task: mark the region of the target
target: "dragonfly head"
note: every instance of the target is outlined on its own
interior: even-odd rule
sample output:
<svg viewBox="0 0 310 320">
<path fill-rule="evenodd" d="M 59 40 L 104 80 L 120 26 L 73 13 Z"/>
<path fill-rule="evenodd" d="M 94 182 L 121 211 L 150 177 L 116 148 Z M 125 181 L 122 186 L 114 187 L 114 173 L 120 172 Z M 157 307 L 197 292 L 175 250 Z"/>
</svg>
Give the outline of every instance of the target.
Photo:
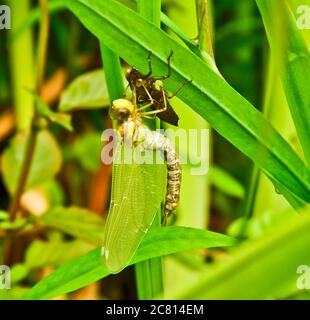
<svg viewBox="0 0 310 320">
<path fill-rule="evenodd" d="M 129 117 L 132 116 L 132 115 L 134 111 L 134 105 L 130 100 L 124 99 L 116 99 L 118 100 L 114 100 L 113 103 L 111 111 L 111 116 L 115 119 L 123 122 L 124 121 L 128 120 Z"/>
</svg>

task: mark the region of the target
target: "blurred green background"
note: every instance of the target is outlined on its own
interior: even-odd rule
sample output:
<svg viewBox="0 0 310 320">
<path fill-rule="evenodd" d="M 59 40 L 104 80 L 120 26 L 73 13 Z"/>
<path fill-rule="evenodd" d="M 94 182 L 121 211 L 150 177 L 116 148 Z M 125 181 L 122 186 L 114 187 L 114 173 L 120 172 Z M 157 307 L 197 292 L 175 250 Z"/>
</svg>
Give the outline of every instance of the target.
<svg viewBox="0 0 310 320">
<path fill-rule="evenodd" d="M 37 44 L 39 40 L 39 10 L 37 1 L 23 0 L 7 2 L 12 12 L 12 30 L 0 30 L 0 144 L 1 164 L 0 193 L 0 264 L 10 264 L 12 268 L 12 290 L 0 290 L 0 299 L 19 299 L 35 284 L 58 267 L 98 246 L 104 220 L 109 208 L 112 166 L 101 163 L 100 158 L 102 147 L 101 132 L 112 125 L 109 113 L 110 100 L 104 75 L 99 42 L 59 1 L 50 1 L 50 27 L 45 78 L 40 88 L 40 104 L 55 112 L 54 121 L 38 135 L 29 176 L 20 200 L 17 218 L 9 222 L 7 210 L 12 202 L 18 181 L 36 98 L 29 91 L 35 88 L 37 64 Z M 297 213 L 274 186 L 249 159 L 211 128 L 209 145 L 205 146 L 210 152 L 210 170 L 205 176 L 191 176 L 189 166 L 184 166 L 180 209 L 172 224 L 211 230 L 240 239 L 241 244 L 231 249 L 209 249 L 175 254 L 164 259 L 165 298 L 224 299 L 309 299 L 310 291 L 297 289 L 296 282 L 298 278 L 297 269 L 299 265 L 310 265 L 309 247 L 310 233 L 310 219 L 308 206 Z M 211 40 L 215 63 L 223 78 L 243 96 L 260 110 L 302 158 L 302 151 L 290 113 L 285 92 L 280 76 L 281 72 L 276 52 L 271 53 L 261 14 L 255 1 L 249 1 L 207 0 L 208 36 Z M 59 296 L 60 299 L 132 299 L 137 297 L 134 267 L 129 267 L 119 274 L 107 277 L 72 293 Z M 162 0 L 162 11 L 195 43 L 198 34 L 197 5 L 201 1 L 189 0 Z M 177 98 L 171 101 L 180 118 L 180 128 L 209 128 L 208 123 Z M 302 5 L 310 6 L 309 0 L 289 0 L 288 5 L 293 15 L 298 18 L 297 8 Z M 299 31 L 309 49 L 310 43 L 310 28 Z M 283 31 L 278 38 L 285 43 L 287 34 Z M 130 0 L 121 2 L 134 9 L 134 3 Z M 281 11 L 273 13 L 276 20 L 281 18 Z M 162 25 L 164 29 L 176 40 L 176 35 Z M 124 72 L 129 65 L 122 61 Z M 309 84 L 305 83 L 304 89 L 309 92 Z M 64 209 L 72 206 L 80 208 Z M 40 122 L 38 126 L 47 127 Z"/>
</svg>

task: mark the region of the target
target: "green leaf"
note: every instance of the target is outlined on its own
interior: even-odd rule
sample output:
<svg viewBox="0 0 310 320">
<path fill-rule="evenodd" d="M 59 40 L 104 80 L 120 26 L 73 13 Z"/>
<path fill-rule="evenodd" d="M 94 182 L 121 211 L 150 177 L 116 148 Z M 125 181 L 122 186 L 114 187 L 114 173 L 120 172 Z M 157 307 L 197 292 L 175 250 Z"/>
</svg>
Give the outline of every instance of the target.
<svg viewBox="0 0 310 320">
<path fill-rule="evenodd" d="M 12 222 L 8 221 L 0 222 L 0 229 L 10 230 L 14 230 L 19 229 L 25 226 L 27 222 L 27 220 L 23 218 L 19 218 L 21 219 L 17 219 Z"/>
<path fill-rule="evenodd" d="M 59 206 L 60 207 L 55 207 L 50 210 L 43 215 L 40 221 L 46 226 L 55 228 L 71 235 L 77 238 L 88 242 L 97 245 L 101 245 L 103 236 L 103 228 L 104 224 L 102 219 L 95 213 L 86 209 L 81 208 L 77 207 L 69 207 L 67 208 Z"/>
<path fill-rule="evenodd" d="M 21 298 L 29 289 L 27 288 L 22 287 L 18 286 L 13 286 L 15 287 L 9 290 L 0 290 L 0 300 L 20 300 Z"/>
<path fill-rule="evenodd" d="M 245 154 L 258 164 L 265 174 L 275 182 L 284 186 L 298 197 L 308 202 L 310 201 L 310 182 L 309 173 L 304 164 L 288 144 L 255 108 L 215 73 L 200 59 L 191 52 L 184 48 L 162 31 L 140 17 L 133 11 L 113 0 L 100 1 L 96 0 L 65 0 L 65 4 L 76 14 L 83 24 L 107 46 L 121 56 L 129 63 L 143 72 L 147 70 L 147 58 L 149 51 L 153 51 L 152 62 L 154 74 L 165 74 L 167 66 L 167 58 L 172 51 L 174 52 L 172 60 L 172 77 L 165 82 L 167 89 L 173 92 L 183 83 L 192 79 L 192 84 L 185 87 L 178 95 L 183 101 L 210 123 L 210 125 Z"/>
<path fill-rule="evenodd" d="M 30 169 L 29 175 L 27 181 L 25 190 L 35 187 L 54 177 L 60 170 L 62 162 L 62 156 L 57 142 L 53 136 L 46 130 L 43 130 L 38 133 L 35 150 Z M 2 171 L 3 179 L 7 189 L 11 194 L 15 191 L 17 182 L 20 175 L 20 171 L 23 161 L 28 134 L 24 133 L 18 133 L 13 139 L 9 147 L 4 152 L 1 163 L 2 165 Z"/>
<path fill-rule="evenodd" d="M 101 134 L 96 132 L 91 132 L 93 133 L 89 133 L 79 136 L 78 140 L 74 143 L 73 148 L 71 145 L 70 148 L 74 157 L 81 165 L 85 170 L 92 172 L 96 172 L 100 165 L 101 148 L 102 144 L 101 139 Z"/>
<path fill-rule="evenodd" d="M 44 267 L 57 267 L 75 258 L 76 258 L 92 249 L 92 246 L 83 242 L 78 240 L 68 241 L 66 242 L 60 239 L 57 234 L 51 235 L 57 237 L 53 237 L 47 241 L 35 240 L 27 249 L 24 263 L 14 265 L 11 270 L 11 279 L 12 283 L 16 283 L 21 281 L 27 277 L 31 271 Z"/>
<path fill-rule="evenodd" d="M 109 105 L 109 99 L 104 72 L 101 68 L 84 74 L 78 77 L 66 88 L 61 97 L 59 108 L 60 111 L 71 111 L 77 109 L 88 109 L 97 108 Z"/>
<path fill-rule="evenodd" d="M 29 272 L 29 270 L 27 266 L 23 264 L 15 264 L 11 269 L 11 282 L 15 284 L 25 279 Z"/>
<path fill-rule="evenodd" d="M 37 94 L 33 93 L 34 98 L 36 102 L 36 107 L 37 111 L 40 116 L 44 117 L 50 121 L 56 123 L 69 131 L 73 131 L 73 129 L 71 123 L 71 116 L 70 114 L 53 112 L 49 107 Z"/>
<path fill-rule="evenodd" d="M 59 239 L 50 239 L 48 242 L 39 240 L 34 241 L 27 250 L 26 255 L 25 261 L 25 265 L 29 270 L 36 269 L 43 267 L 52 266 L 56 267 L 65 263 L 87 252 L 91 249 L 91 245 L 85 243 L 81 241 L 71 241 L 65 242 Z"/>
<path fill-rule="evenodd" d="M 65 201 L 65 196 L 63 188 L 59 182 L 55 179 L 53 179 L 45 182 L 37 188 L 45 194 L 50 206 L 63 205 Z"/>
<path fill-rule="evenodd" d="M 210 167 L 209 175 L 210 183 L 220 190 L 226 194 L 239 198 L 243 198 L 245 193 L 244 188 L 241 183 L 232 176 L 227 172 L 221 168 L 216 166 L 211 166 L 213 167 Z"/>
<path fill-rule="evenodd" d="M 292 14 L 289 10 L 288 5 L 285 1 L 279 0 L 270 1 L 268 0 L 256 0 L 257 4 L 261 13 L 268 37 L 272 54 L 279 65 L 286 96 L 295 125 L 308 165 L 310 165 L 310 88 L 309 84 L 310 64 L 310 56 L 309 51 L 301 33 L 298 29 L 296 21 Z M 273 19 L 276 14 L 279 19 Z"/>
<path fill-rule="evenodd" d="M 191 228 L 179 227 L 164 227 L 166 228 L 152 229 L 146 236 L 130 264 L 134 264 L 144 260 L 170 254 L 176 253 L 181 251 L 215 247 L 224 247 L 236 244 L 236 240 L 227 236 L 208 231 Z M 35 285 L 25 297 L 25 299 L 49 299 L 61 294 L 67 293 L 78 289 L 107 276 L 109 273 L 102 263 L 101 258 L 101 249 L 98 248 L 64 265 Z"/>
<path fill-rule="evenodd" d="M 271 212 L 269 211 L 256 218 L 252 218 L 248 220 L 246 218 L 242 217 L 234 221 L 229 227 L 227 232 L 230 236 L 234 237 L 238 237 L 245 227 L 244 235 L 249 238 L 257 238 L 263 235 L 267 231 L 278 225 L 288 223 L 289 219 L 296 218 L 297 212 L 291 210 L 287 210 L 283 212 Z"/>
<path fill-rule="evenodd" d="M 261 237 L 247 242 L 240 247 L 232 250 L 232 256 L 223 263 L 215 266 L 213 270 L 208 269 L 199 279 L 196 283 L 192 283 L 182 292 L 171 294 L 167 293 L 166 298 L 171 299 L 277 299 L 282 298 L 294 293 L 298 290 L 296 283 L 298 278 L 297 269 L 299 265 L 310 265 L 309 245 L 310 237 L 310 223 L 309 206 L 302 214 L 284 224 L 272 229 Z"/>
<path fill-rule="evenodd" d="M 4 221 L 3 220 L 5 221 L 9 219 L 9 215 L 8 212 L 1 210 L 0 211 L 0 221 Z"/>
</svg>

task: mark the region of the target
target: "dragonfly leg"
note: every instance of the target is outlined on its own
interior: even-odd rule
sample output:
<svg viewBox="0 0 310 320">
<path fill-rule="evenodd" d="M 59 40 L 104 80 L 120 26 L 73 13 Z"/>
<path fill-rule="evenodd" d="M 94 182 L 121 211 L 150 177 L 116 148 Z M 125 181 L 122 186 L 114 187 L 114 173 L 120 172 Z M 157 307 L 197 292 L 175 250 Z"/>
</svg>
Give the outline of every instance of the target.
<svg viewBox="0 0 310 320">
<path fill-rule="evenodd" d="M 166 226 L 167 222 L 167 221 L 171 216 L 173 212 L 171 211 L 169 211 L 165 209 L 162 215 L 161 220 L 161 224 L 162 226 Z"/>
<path fill-rule="evenodd" d="M 183 88 L 193 82 L 191 81 L 193 80 L 188 80 L 182 84 L 172 95 L 168 96 L 169 99 L 171 99 L 177 95 Z"/>
<path fill-rule="evenodd" d="M 164 103 L 164 107 L 163 108 L 151 111 L 142 112 L 141 115 L 144 117 L 152 115 L 156 115 L 155 116 L 159 113 L 164 112 L 167 110 L 167 104 L 166 95 L 163 89 L 162 91 Z M 145 106 L 141 108 L 145 109 L 153 105 L 153 103 L 150 103 Z M 154 99 L 153 101 L 155 101 Z"/>
<path fill-rule="evenodd" d="M 139 108 L 138 109 L 140 113 L 142 113 L 141 111 L 145 110 L 149 108 L 155 104 L 155 100 L 149 95 L 149 93 L 145 87 L 143 86 L 144 87 L 146 91 L 149 96 L 150 102 L 143 106 Z M 146 114 L 147 112 L 142 112 L 144 113 Z"/>
<path fill-rule="evenodd" d="M 137 106 L 137 98 L 136 89 L 134 86 L 132 90 L 133 98 L 134 106 Z"/>
<path fill-rule="evenodd" d="M 150 51 L 148 55 L 148 59 L 149 71 L 145 76 L 147 78 L 151 76 L 152 74 L 152 65 L 151 61 L 152 51 Z"/>
<path fill-rule="evenodd" d="M 124 92 L 123 97 L 127 97 L 128 95 L 129 90 L 130 86 L 129 84 L 128 84 L 125 89 L 125 94 Z"/>
<path fill-rule="evenodd" d="M 171 75 L 171 59 L 173 55 L 173 51 L 172 50 L 168 58 L 168 74 L 164 76 L 158 77 L 154 77 L 155 80 L 163 80 L 168 79 Z"/>
<path fill-rule="evenodd" d="M 156 118 L 156 114 L 151 116 L 145 115 L 143 115 L 144 118 L 151 119 L 155 119 Z"/>
<path fill-rule="evenodd" d="M 146 87 L 145 85 L 142 85 L 150 101 L 150 103 L 154 104 L 154 100 L 149 91 Z"/>
<path fill-rule="evenodd" d="M 164 214 L 162 217 L 161 221 L 161 225 L 164 226 L 166 226 L 168 217 L 169 216 Z"/>
</svg>

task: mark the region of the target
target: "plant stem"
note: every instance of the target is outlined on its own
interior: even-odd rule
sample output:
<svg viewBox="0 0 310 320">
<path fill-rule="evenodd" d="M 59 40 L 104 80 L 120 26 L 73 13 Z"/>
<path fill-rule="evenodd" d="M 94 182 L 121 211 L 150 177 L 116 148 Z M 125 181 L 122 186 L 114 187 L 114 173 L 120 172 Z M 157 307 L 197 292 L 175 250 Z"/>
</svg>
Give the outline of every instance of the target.
<svg viewBox="0 0 310 320">
<path fill-rule="evenodd" d="M 39 33 L 39 37 L 37 63 L 37 93 L 40 94 L 40 91 L 43 84 L 46 66 L 47 51 L 48 47 L 49 29 L 49 17 L 48 0 L 39 0 L 40 4 L 41 14 L 41 23 Z"/>
<path fill-rule="evenodd" d="M 136 278 L 136 282 L 138 295 L 138 299 L 151 299 L 163 293 L 163 281 L 162 264 L 162 260 L 160 257 L 144 261 L 139 263 L 135 265 Z M 158 27 L 160 27 L 161 19 L 161 0 L 138 0 L 137 5 L 138 11 L 140 15 L 151 22 Z M 161 228 L 161 217 L 162 213 L 160 208 L 157 213 L 153 223 L 152 228 Z M 160 120 L 156 118 L 156 128 L 159 129 L 160 127 Z"/>
<path fill-rule="evenodd" d="M 140 15 L 158 27 L 160 27 L 161 17 L 161 0 L 138 0 L 137 3 L 137 8 Z"/>
<path fill-rule="evenodd" d="M 9 49 L 10 59 L 10 65 L 12 81 L 14 103 L 15 109 L 16 124 L 19 131 L 24 131 L 29 130 L 34 112 L 34 103 L 32 95 L 24 89 L 26 88 L 34 90 L 35 80 L 33 69 L 33 46 L 32 31 L 28 29 L 17 39 L 12 40 L 15 30 L 19 28 L 22 25 L 29 15 L 30 11 L 30 0 L 17 1 L 15 0 L 8 0 L 8 5 L 10 6 L 12 14 L 12 19 L 14 26 L 10 32 L 11 41 Z"/>
<path fill-rule="evenodd" d="M 35 113 L 33 118 L 27 145 L 26 144 L 25 156 L 22 164 L 20 176 L 18 180 L 17 187 L 11 202 L 10 208 L 9 209 L 10 221 L 14 221 L 19 207 L 20 199 L 23 193 L 26 184 L 30 169 L 33 156 L 35 149 L 36 140 L 38 131 L 36 124 L 37 117 Z M 40 0 L 40 5 L 42 18 L 40 28 L 39 34 L 38 51 L 38 55 L 37 76 L 36 87 L 38 95 L 42 86 L 45 72 L 47 50 L 49 30 L 49 18 L 48 11 L 47 0 Z"/>
<path fill-rule="evenodd" d="M 30 170 L 31 164 L 35 150 L 37 135 L 39 131 L 36 123 L 37 117 L 36 112 L 31 111 L 31 117 L 29 111 L 28 114 L 30 122 L 29 127 L 30 131 L 25 151 L 24 159 L 21 168 L 20 174 L 15 192 L 12 198 L 9 210 L 9 219 L 12 223 L 15 219 L 19 208 L 20 200 L 25 188 Z M 36 88 L 38 94 L 40 94 L 40 90 L 42 86 L 45 72 L 46 59 L 49 30 L 49 18 L 47 0 L 40 0 L 41 17 L 42 17 L 39 31 L 38 52 L 38 57 Z M 4 260 L 5 264 L 10 265 L 15 247 L 14 242 L 14 233 L 4 242 Z M 22 129 L 27 129 L 28 123 L 23 123 Z M 15 10 L 22 10 L 20 7 Z M 19 112 L 18 107 L 15 112 Z M 27 95 L 31 96 L 26 90 Z M 23 78 L 23 74 L 19 75 Z"/>
<path fill-rule="evenodd" d="M 102 43 L 100 43 L 100 46 L 102 61 L 104 65 L 105 76 L 106 78 L 107 87 L 109 95 L 110 104 L 112 107 L 112 102 L 116 99 L 123 96 L 124 90 L 123 73 L 120 61 L 119 56 L 116 54 Z M 112 119 L 113 128 L 116 129 L 117 127 L 117 120 Z"/>
<path fill-rule="evenodd" d="M 199 37 L 199 46 L 201 51 L 206 51 L 214 60 L 213 40 L 212 33 L 212 29 L 211 16 L 209 12 L 209 1 L 207 0 L 196 0 L 197 19 L 198 23 Z"/>
<path fill-rule="evenodd" d="M 14 221 L 16 217 L 17 212 L 19 208 L 20 198 L 24 190 L 27 180 L 30 169 L 33 156 L 35 148 L 37 132 L 36 131 L 38 130 L 31 130 L 28 139 L 25 152 L 24 160 L 22 164 L 21 171 L 21 172 L 15 192 L 10 205 L 9 212 L 9 217 L 10 221 Z"/>
<path fill-rule="evenodd" d="M 206 58 L 204 52 L 208 54 L 212 61 L 210 61 L 212 67 L 219 73 L 216 66 L 214 54 L 213 43 L 213 17 L 210 11 L 212 4 L 212 0 L 196 0 L 196 14 L 197 18 L 198 32 L 199 47 L 202 57 Z M 206 186 L 207 190 L 205 192 L 208 201 L 206 205 L 206 211 L 208 216 L 206 224 L 206 229 L 210 221 L 211 190 L 210 185 L 208 178 L 207 177 Z M 209 162 L 212 163 L 212 129 L 207 125 L 209 132 L 209 145 L 204 147 L 209 149 Z"/>
<path fill-rule="evenodd" d="M 102 60 L 104 64 L 104 68 L 105 72 L 108 91 L 109 95 L 110 103 L 111 105 L 114 100 L 123 96 L 124 92 L 123 72 L 121 66 L 119 57 L 111 50 L 102 43 L 100 45 Z"/>
</svg>

